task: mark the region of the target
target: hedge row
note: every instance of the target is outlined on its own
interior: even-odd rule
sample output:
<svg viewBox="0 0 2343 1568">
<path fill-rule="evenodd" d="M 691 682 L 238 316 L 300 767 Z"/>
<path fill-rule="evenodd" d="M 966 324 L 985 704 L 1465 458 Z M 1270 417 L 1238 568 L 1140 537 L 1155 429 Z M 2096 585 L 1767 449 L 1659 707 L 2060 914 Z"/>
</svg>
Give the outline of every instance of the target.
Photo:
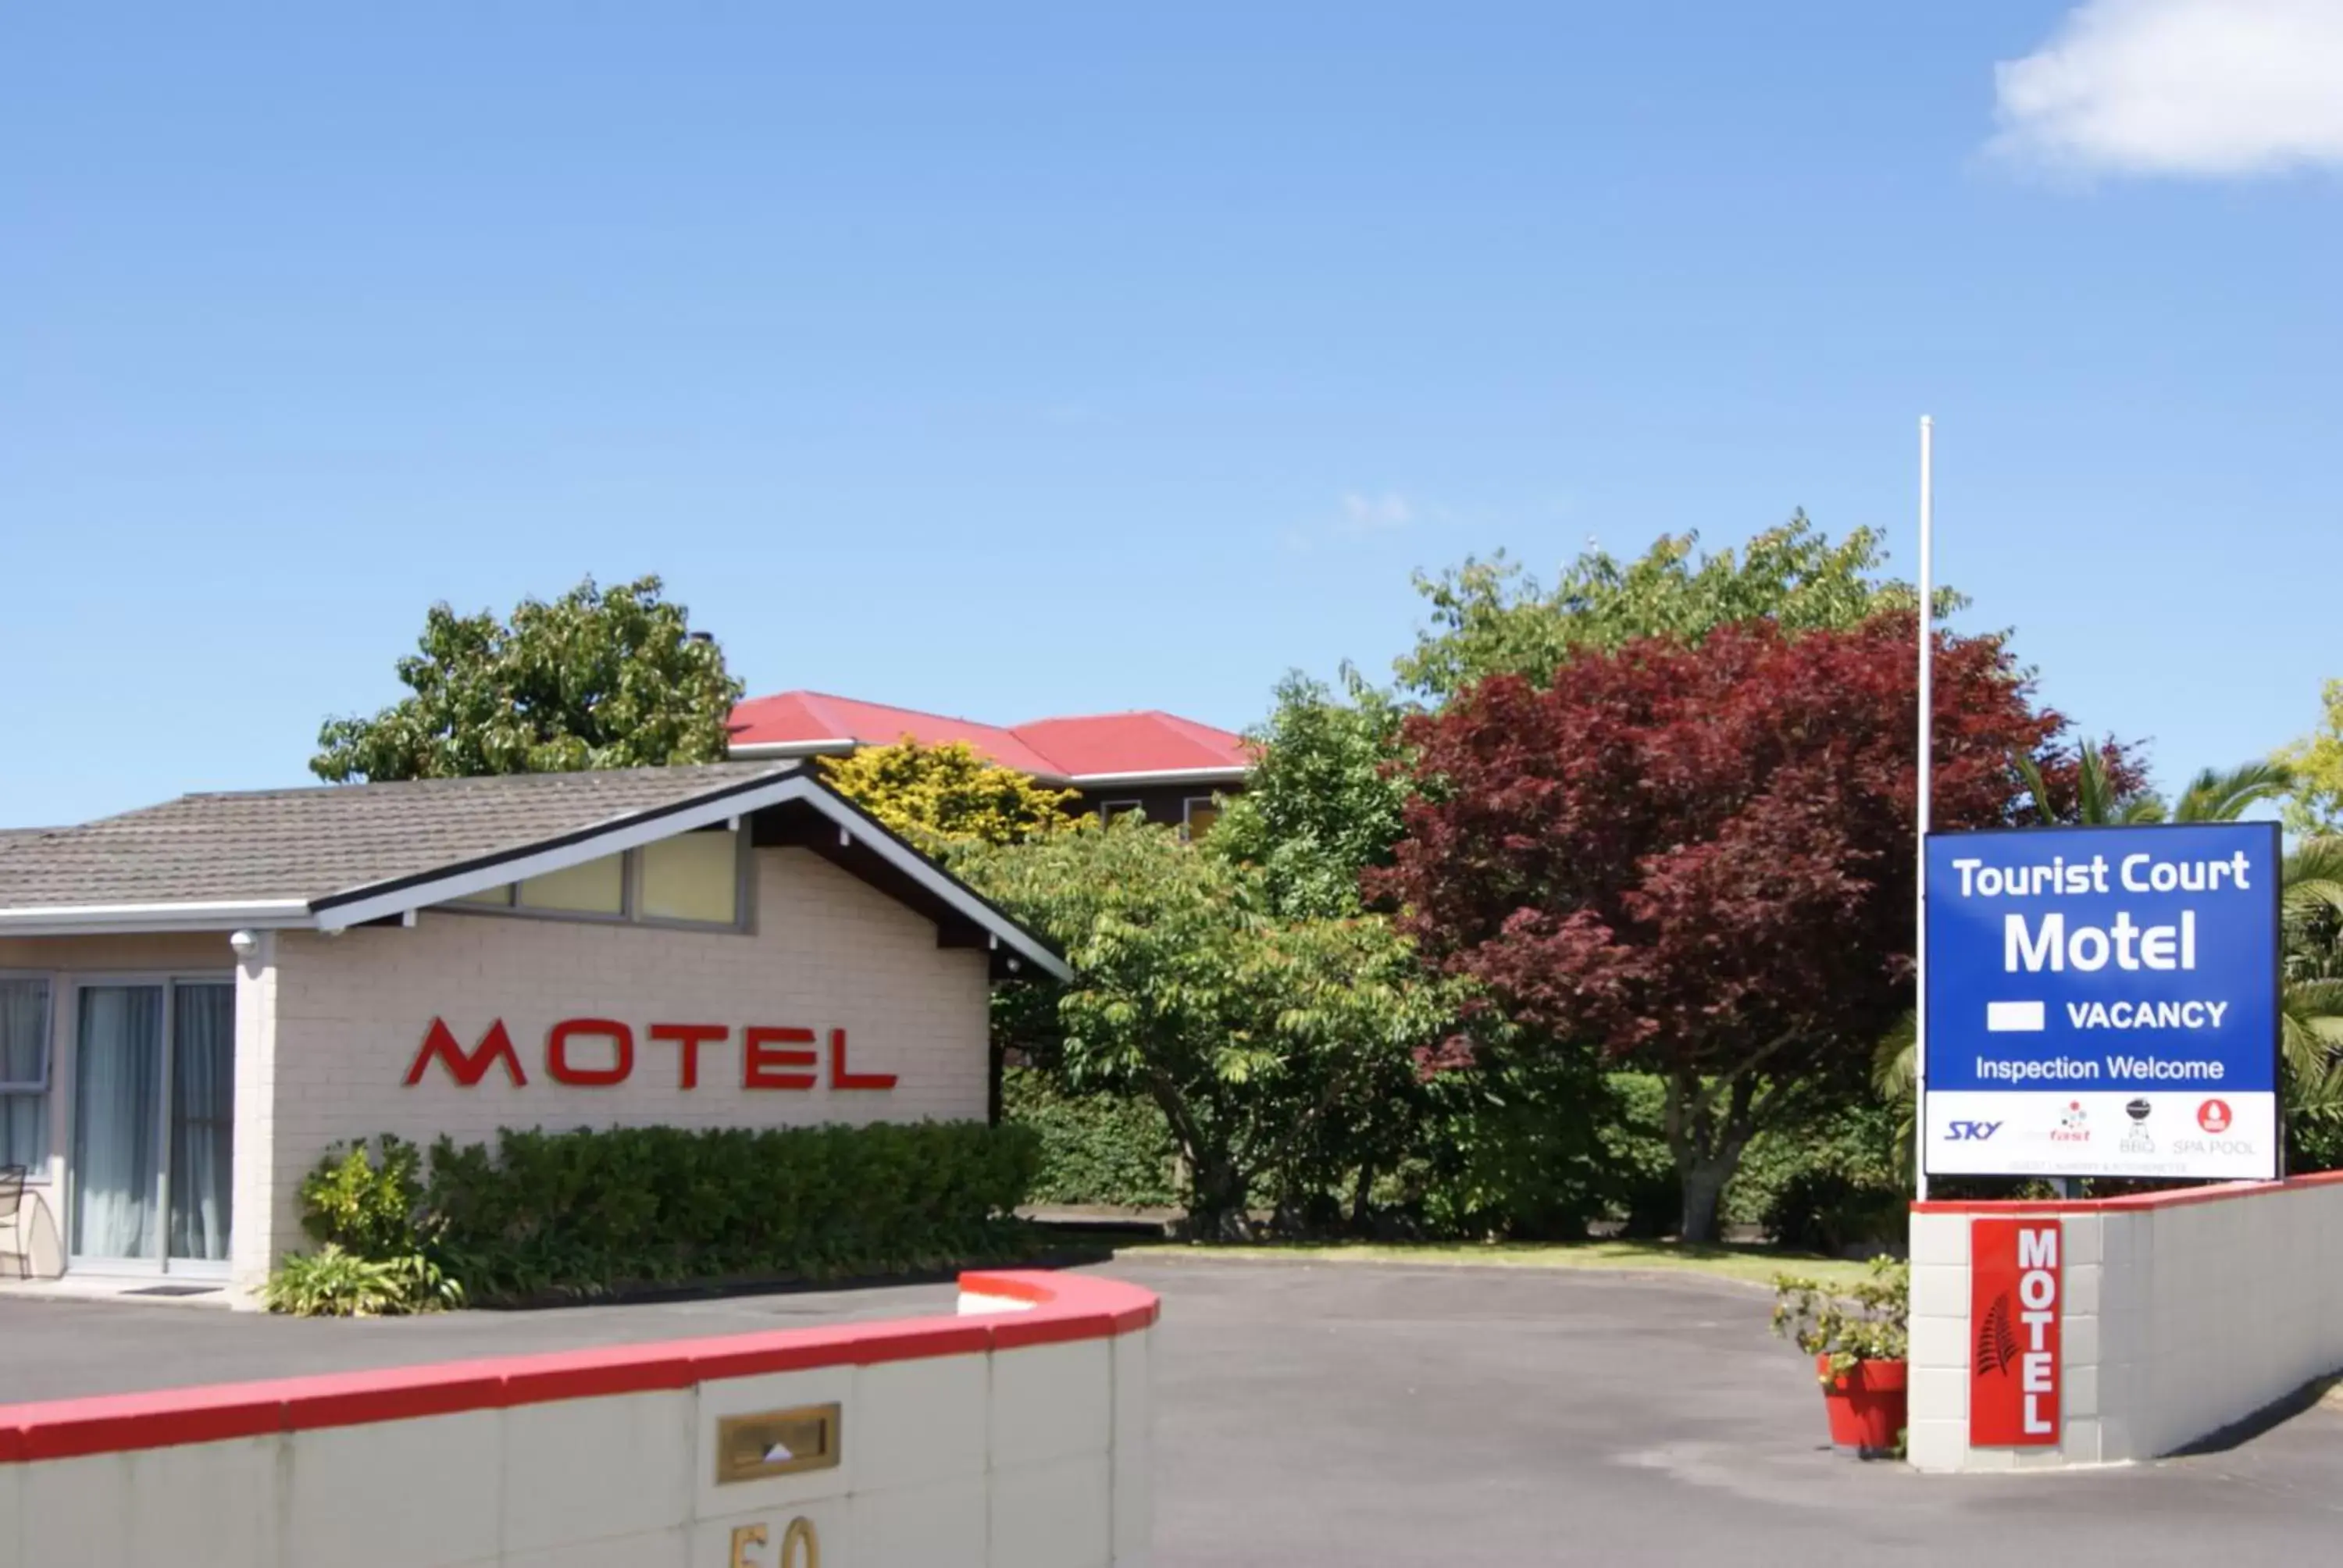
<svg viewBox="0 0 2343 1568">
<path fill-rule="evenodd" d="M 754 1278 L 832 1279 L 941 1269 L 1011 1251 L 1018 1233 L 1011 1211 L 1026 1199 L 1039 1166 L 1040 1141 L 1028 1130 L 956 1121 L 759 1131 L 659 1128 L 501 1132 L 496 1146 L 437 1141 L 425 1174 L 411 1150 L 388 1138 L 359 1171 L 347 1155 L 324 1162 L 304 1189 L 309 1233 L 368 1257 L 417 1251 L 442 1265 L 475 1302 L 603 1292 L 625 1285 Z M 381 1223 L 383 1214 L 405 1214 L 406 1225 Z"/>
<path fill-rule="evenodd" d="M 1427 1145 L 1378 1184 L 1379 1200 L 1404 1207 L 1408 1222 L 1427 1234 L 1554 1238 L 1582 1234 L 1586 1220 L 1608 1215 L 1636 1235 L 1672 1234 L 1680 1219 L 1681 1189 L 1662 1130 L 1662 1084 L 1648 1075 L 1615 1073 L 1594 1090 L 1598 1103 L 1584 1103 L 1590 1087 L 1567 1077 L 1554 1085 L 1509 1081 L 1502 1106 L 1480 1093 L 1458 1114 L 1433 1112 L 1423 1129 Z M 1862 1251 L 1900 1233 L 1906 1194 L 1896 1160 L 1902 1133 L 1896 1111 L 1884 1106 L 1859 1105 L 1754 1140 L 1724 1197 L 1724 1218 L 1730 1224 L 1758 1226 L 1783 1245 L 1825 1252 Z M 1167 1208 L 1179 1202 L 1172 1138 L 1160 1111 L 1145 1099 L 1113 1093 L 1069 1094 L 1044 1070 L 1010 1068 L 1004 1078 L 1004 1118 L 1039 1139 L 1039 1166 L 1031 1191 L 1034 1202 Z"/>
<path fill-rule="evenodd" d="M 1047 1203 L 1152 1208 L 1174 1206 L 1180 1201 L 1175 1176 L 1173 1140 L 1161 1112 L 1150 1100 L 1123 1094 L 1066 1094 L 1046 1072 L 1029 1068 L 1008 1068 L 1003 1074 L 1003 1115 L 1006 1122 L 1030 1131 L 1039 1141 L 1039 1162 L 1031 1201 Z"/>
</svg>

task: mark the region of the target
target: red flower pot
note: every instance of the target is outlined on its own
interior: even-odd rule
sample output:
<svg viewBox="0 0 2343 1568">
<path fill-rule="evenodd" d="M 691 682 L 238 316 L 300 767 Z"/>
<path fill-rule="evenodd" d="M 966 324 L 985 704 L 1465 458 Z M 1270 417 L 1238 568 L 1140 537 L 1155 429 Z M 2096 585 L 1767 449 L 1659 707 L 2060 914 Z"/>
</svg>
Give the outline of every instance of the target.
<svg viewBox="0 0 2343 1568">
<path fill-rule="evenodd" d="M 1816 1356 L 1816 1371 L 1821 1379 L 1833 1444 L 1868 1452 L 1891 1452 L 1906 1422 L 1907 1395 L 1907 1364 L 1903 1361 L 1862 1361 L 1845 1374 L 1833 1378 L 1828 1355 Z"/>
</svg>

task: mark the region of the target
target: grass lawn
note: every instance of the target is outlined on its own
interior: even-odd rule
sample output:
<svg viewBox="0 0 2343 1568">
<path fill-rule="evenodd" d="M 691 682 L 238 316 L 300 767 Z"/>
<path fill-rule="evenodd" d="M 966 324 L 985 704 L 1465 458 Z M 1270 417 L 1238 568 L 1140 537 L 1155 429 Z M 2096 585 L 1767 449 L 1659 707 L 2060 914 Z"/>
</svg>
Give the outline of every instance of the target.
<svg viewBox="0 0 2343 1568">
<path fill-rule="evenodd" d="M 1784 1252 L 1759 1246 L 1692 1245 L 1656 1241 L 1596 1240 L 1564 1243 L 1410 1244 L 1295 1243 L 1236 1244 L 1145 1243 L 1118 1247 L 1117 1256 L 1298 1262 L 1362 1262 L 1453 1266 L 1593 1269 L 1701 1273 L 1768 1285 L 1776 1273 L 1787 1272 L 1835 1282 L 1850 1282 L 1868 1272 L 1865 1262 Z"/>
</svg>

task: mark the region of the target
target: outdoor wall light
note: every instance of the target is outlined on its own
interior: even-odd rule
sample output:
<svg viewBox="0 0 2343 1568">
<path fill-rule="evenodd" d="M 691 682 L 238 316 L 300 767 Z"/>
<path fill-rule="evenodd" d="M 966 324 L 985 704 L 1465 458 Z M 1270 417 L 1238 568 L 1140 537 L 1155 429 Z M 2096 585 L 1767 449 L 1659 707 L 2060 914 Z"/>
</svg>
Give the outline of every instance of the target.
<svg viewBox="0 0 2343 1568">
<path fill-rule="evenodd" d="M 248 958 L 254 953 L 259 944 L 254 932 L 248 930 L 239 930 L 231 933 L 227 940 L 232 950 L 239 958 Z"/>
</svg>

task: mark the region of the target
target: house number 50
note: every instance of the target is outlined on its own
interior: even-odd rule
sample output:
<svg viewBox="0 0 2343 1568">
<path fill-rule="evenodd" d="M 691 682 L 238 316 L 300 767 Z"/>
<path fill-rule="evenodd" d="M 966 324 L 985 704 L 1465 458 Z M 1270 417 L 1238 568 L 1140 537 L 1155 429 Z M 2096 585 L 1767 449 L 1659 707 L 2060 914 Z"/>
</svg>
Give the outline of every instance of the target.
<svg viewBox="0 0 2343 1568">
<path fill-rule="evenodd" d="M 811 1521 L 802 1516 L 792 1519 L 781 1536 L 779 1555 L 772 1568 L 820 1568 L 820 1552 L 817 1532 Z M 749 1555 L 749 1547 L 766 1545 L 769 1540 L 766 1524 L 736 1526 L 731 1533 L 729 1568 L 763 1568 L 763 1564 Z"/>
</svg>

